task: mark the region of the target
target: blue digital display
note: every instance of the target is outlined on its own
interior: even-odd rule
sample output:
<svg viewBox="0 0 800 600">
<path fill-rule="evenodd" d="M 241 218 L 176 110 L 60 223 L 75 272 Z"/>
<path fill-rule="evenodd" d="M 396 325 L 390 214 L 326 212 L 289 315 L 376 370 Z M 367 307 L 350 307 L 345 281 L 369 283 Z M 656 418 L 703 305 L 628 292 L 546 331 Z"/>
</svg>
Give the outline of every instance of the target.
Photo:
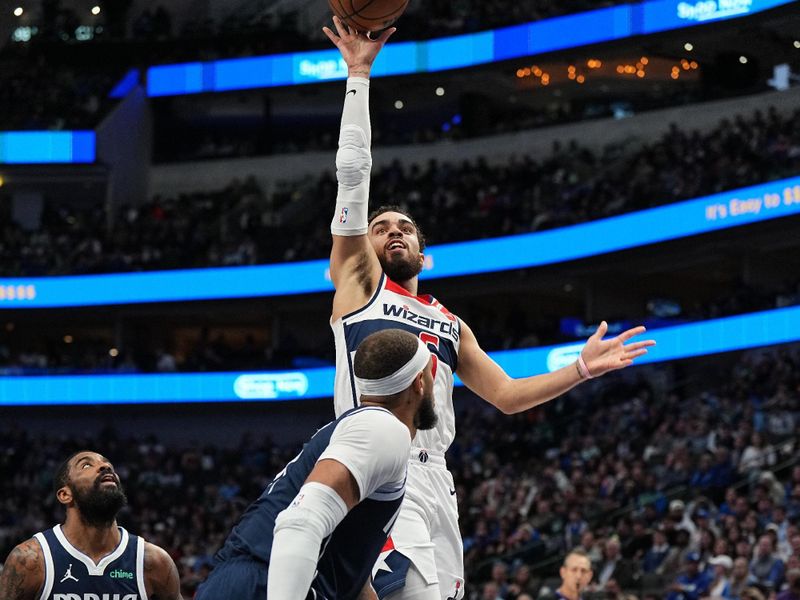
<svg viewBox="0 0 800 600">
<path fill-rule="evenodd" d="M 151 403 L 280 401 L 330 397 L 333 389 L 334 367 L 316 369 L 274 372 L 203 373 L 185 374 L 41 376 L 33 377 L 0 377 L 0 406 L 25 405 Z M 637 364 L 654 363 L 745 349 L 800 341 L 800 306 L 659 329 L 648 333 L 658 343 L 648 354 L 637 359 Z M 522 377 L 551 371 L 568 365 L 575 360 L 583 344 L 573 344 L 489 353 L 491 357 L 512 377 Z M 463 385 L 457 378 L 456 385 Z"/>
<path fill-rule="evenodd" d="M 429 279 L 469 275 L 552 264 L 783 217 L 800 215 L 800 177 L 795 177 L 620 216 L 537 233 L 428 247 L 422 278 Z M 271 296 L 333 291 L 328 272 L 328 260 L 324 260 L 256 266 L 97 275 L 29 278 L 0 278 L 0 309 L 40 308 L 187 301 Z"/>
<path fill-rule="evenodd" d="M 750 15 L 790 3 L 794 0 L 701 0 L 690 2 L 679 0 L 649 0 L 644 2 L 611 7 L 484 32 L 441 38 L 423 42 L 407 42 L 387 45 L 378 58 L 372 72 L 373 77 L 430 72 L 467 67 L 665 31 Z M 346 69 L 337 49 L 319 51 L 194 63 L 155 66 L 148 69 L 148 94 L 154 97 L 303 84 L 346 78 Z"/>
<path fill-rule="evenodd" d="M 11 164 L 79 163 L 92 163 L 95 159 L 95 133 L 91 131 L 13 131 L 11 132 L 0 132 L 0 163 Z"/>
</svg>

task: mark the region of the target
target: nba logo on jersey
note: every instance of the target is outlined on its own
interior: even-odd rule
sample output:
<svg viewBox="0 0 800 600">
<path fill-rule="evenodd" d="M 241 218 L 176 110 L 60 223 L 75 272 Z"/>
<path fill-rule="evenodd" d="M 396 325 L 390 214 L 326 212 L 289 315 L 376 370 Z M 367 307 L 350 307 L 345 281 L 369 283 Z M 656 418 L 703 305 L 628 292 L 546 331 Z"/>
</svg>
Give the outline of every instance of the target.
<svg viewBox="0 0 800 600">
<path fill-rule="evenodd" d="M 347 221 L 349 209 L 346 207 L 342 207 L 339 222 L 342 224 L 346 223 Z"/>
</svg>

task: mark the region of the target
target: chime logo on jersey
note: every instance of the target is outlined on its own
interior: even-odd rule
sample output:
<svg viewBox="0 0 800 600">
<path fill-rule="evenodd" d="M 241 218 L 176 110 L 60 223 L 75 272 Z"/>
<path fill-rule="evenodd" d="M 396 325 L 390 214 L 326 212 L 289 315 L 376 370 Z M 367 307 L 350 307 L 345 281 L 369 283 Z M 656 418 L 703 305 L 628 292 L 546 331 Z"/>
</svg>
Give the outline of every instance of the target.
<svg viewBox="0 0 800 600">
<path fill-rule="evenodd" d="M 120 570 L 121 569 L 116 569 L 111 571 L 109 575 L 110 578 L 119 579 L 126 579 L 133 580 L 134 576 L 132 572 Z"/>
<path fill-rule="evenodd" d="M 456 342 L 459 340 L 460 335 L 455 322 L 447 320 L 445 321 L 435 319 L 416 313 L 407 306 L 401 306 L 383 303 L 383 309 L 384 315 L 399 318 L 422 327 L 450 337 Z"/>
<path fill-rule="evenodd" d="M 112 593 L 114 594 L 106 593 L 101 594 L 91 593 L 78 594 L 76 593 L 57 593 L 53 595 L 53 600 L 138 600 L 138 595 L 134 593 L 128 594 Z"/>
</svg>

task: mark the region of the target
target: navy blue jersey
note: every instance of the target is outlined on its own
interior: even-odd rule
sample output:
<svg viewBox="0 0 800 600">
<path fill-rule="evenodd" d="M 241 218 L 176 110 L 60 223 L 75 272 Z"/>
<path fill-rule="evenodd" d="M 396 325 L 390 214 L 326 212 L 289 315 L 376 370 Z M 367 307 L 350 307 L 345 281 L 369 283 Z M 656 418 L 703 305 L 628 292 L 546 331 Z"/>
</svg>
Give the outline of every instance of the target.
<svg viewBox="0 0 800 600">
<path fill-rule="evenodd" d="M 42 548 L 45 561 L 45 581 L 42 593 L 37 600 L 147 600 L 143 574 L 144 554 L 144 539 L 130 534 L 123 528 L 119 527 L 121 535 L 120 543 L 114 551 L 97 563 L 74 547 L 66 538 L 59 524 L 52 529 L 38 533 L 34 536 Z"/>
<path fill-rule="evenodd" d="M 318 559 L 318 571 L 311 585 L 317 599 L 346 600 L 357 597 L 369 578 L 374 564 L 397 516 L 405 492 L 404 480 L 398 482 L 384 482 L 354 507 L 328 538 L 323 541 L 319 549 L 309 549 Z M 375 419 L 374 410 L 390 415 L 398 426 L 405 428 L 389 411 L 378 407 L 359 407 L 348 412 L 319 430 L 304 446 L 302 450 L 275 478 L 258 499 L 248 508 L 215 557 L 215 568 L 224 563 L 242 557 L 252 558 L 268 567 L 276 518 L 293 501 L 322 454 L 330 445 L 332 435 L 341 422 L 359 416 Z M 397 462 L 403 474 L 407 457 L 397 456 Z M 369 456 L 370 448 L 366 448 L 359 460 Z M 374 447 L 376 458 L 379 453 Z"/>
</svg>

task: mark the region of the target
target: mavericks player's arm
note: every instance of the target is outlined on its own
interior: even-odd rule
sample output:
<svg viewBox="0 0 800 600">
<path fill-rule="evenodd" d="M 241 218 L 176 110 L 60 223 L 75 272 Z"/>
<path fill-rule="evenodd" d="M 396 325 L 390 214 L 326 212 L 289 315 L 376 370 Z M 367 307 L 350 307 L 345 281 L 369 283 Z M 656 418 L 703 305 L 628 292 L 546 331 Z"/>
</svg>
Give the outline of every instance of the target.
<svg viewBox="0 0 800 600">
<path fill-rule="evenodd" d="M 379 600 L 377 595 L 371 584 L 371 581 L 367 581 L 367 582 L 362 590 L 356 600 Z"/>
<path fill-rule="evenodd" d="M 470 328 L 461 320 L 461 341 L 459 351 L 457 374 L 468 388 L 506 414 L 512 414 L 527 410 L 562 394 L 579 384 L 583 380 L 573 364 L 551 373 L 516 379 L 511 377 L 482 350 Z"/>
<path fill-rule="evenodd" d="M 0 600 L 32 600 L 38 597 L 45 580 L 44 565 L 44 557 L 39 543 L 33 538 L 20 544 L 14 548 L 7 558 L 0 573 Z"/>
<path fill-rule="evenodd" d="M 179 575 L 175 563 L 165 550 L 146 541 L 144 557 L 144 570 L 145 586 L 150 600 L 182 600 Z"/>
<path fill-rule="evenodd" d="M 336 291 L 334 296 L 332 316 L 333 321 L 364 306 L 373 294 L 379 282 L 382 270 L 375 252 L 371 246 L 367 235 L 346 236 L 332 235 L 333 240 L 330 261 L 330 271 L 331 279 Z"/>
</svg>

